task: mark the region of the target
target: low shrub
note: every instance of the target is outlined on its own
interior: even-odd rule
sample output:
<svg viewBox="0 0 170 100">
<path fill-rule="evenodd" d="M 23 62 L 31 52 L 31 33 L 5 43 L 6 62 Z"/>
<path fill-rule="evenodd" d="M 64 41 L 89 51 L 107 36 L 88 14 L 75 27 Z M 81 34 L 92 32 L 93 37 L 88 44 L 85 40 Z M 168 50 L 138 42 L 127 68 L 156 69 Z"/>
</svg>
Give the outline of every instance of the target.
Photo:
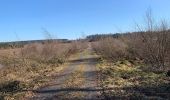
<svg viewBox="0 0 170 100">
<path fill-rule="evenodd" d="M 104 39 L 103 39 L 97 42 L 92 44 L 93 48 L 97 53 L 101 55 L 105 58 L 112 61 L 116 61 L 124 59 L 126 55 L 126 50 L 127 46 L 123 41 L 119 39 L 110 38 L 106 38 Z"/>
</svg>

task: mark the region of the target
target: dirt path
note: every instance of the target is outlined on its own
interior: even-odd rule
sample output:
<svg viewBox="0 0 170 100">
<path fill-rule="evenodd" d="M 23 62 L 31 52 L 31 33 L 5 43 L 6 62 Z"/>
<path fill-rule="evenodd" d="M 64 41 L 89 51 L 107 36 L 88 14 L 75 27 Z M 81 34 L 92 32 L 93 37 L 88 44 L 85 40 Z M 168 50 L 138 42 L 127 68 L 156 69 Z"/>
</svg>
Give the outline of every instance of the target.
<svg viewBox="0 0 170 100">
<path fill-rule="evenodd" d="M 89 48 L 83 52 L 81 52 L 78 56 L 73 59 L 69 60 L 69 64 L 68 65 L 64 70 L 63 72 L 56 76 L 56 77 L 53 81 L 49 82 L 49 85 L 43 87 L 35 91 L 35 96 L 30 100 L 83 100 L 101 100 L 100 92 L 103 90 L 98 86 L 97 81 L 97 71 L 96 69 L 97 57 L 91 54 L 91 49 Z"/>
<path fill-rule="evenodd" d="M 4 66 L 0 64 L 0 69 Z"/>
</svg>

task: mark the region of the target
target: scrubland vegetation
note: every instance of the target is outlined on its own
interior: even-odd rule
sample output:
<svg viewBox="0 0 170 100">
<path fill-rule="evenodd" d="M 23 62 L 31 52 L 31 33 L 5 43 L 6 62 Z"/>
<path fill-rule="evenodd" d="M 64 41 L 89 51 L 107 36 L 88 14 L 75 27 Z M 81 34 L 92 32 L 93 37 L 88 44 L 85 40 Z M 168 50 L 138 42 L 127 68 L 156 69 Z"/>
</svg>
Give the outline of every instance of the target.
<svg viewBox="0 0 170 100">
<path fill-rule="evenodd" d="M 21 99 L 26 96 L 32 94 L 29 94 L 29 90 L 33 90 L 49 81 L 51 77 L 49 76 L 55 75 L 55 74 L 63 69 L 62 64 L 66 61 L 68 57 L 75 53 L 79 52 L 85 48 L 86 48 L 86 44 L 82 43 L 84 42 L 73 41 L 70 43 L 63 43 L 55 41 L 49 40 L 51 41 L 47 41 L 44 43 L 33 43 L 27 44 L 19 48 L 19 47 L 14 48 L 15 44 L 12 48 L 4 49 L 0 50 L 0 63 L 4 66 L 0 71 L 0 99 Z"/>
<path fill-rule="evenodd" d="M 6 46 L 6 44 L 1 45 L 0 56 L 0 64 L 6 67 L 1 67 L 0 74 L 0 99 L 22 99 L 27 96 L 32 95 L 29 91 L 34 90 L 39 87 L 43 85 L 52 78 L 53 74 L 54 75 L 65 67 L 61 65 L 66 62 L 68 57 L 74 54 L 82 51 L 88 47 L 87 45 L 90 41 L 93 51 L 100 56 L 100 61 L 97 66 L 99 68 L 100 84 L 103 89 L 103 94 L 107 100 L 118 99 L 170 99 L 170 75 L 167 73 L 170 73 L 170 27 L 166 21 L 154 22 L 153 18 L 152 18 L 150 13 L 148 13 L 146 19 L 147 19 L 146 24 L 143 28 L 139 25 L 136 25 L 138 30 L 137 32 L 125 33 L 118 34 L 98 35 L 92 35 L 83 40 L 75 41 L 68 42 L 64 43 L 51 40 L 48 40 L 44 42 L 27 43 L 23 45 L 14 45 Z M 86 80 L 75 81 L 78 77 L 82 77 L 82 67 L 76 72 L 71 74 L 73 78 L 68 79 L 67 86 L 81 84 Z M 82 61 L 85 59 L 79 59 L 77 61 Z M 72 84 L 69 84 L 71 80 Z"/>
<path fill-rule="evenodd" d="M 112 90 L 105 92 L 104 95 L 109 99 L 170 99 L 170 79 L 168 74 L 170 69 L 170 32 L 168 24 L 165 21 L 155 24 L 149 12 L 147 15 L 147 23 L 144 28 L 137 26 L 139 31 L 137 32 L 120 34 L 116 37 L 105 37 L 99 40 L 92 43 L 94 51 L 102 57 L 101 63 L 99 66 L 102 76 L 101 81 L 104 88 L 112 88 Z"/>
</svg>

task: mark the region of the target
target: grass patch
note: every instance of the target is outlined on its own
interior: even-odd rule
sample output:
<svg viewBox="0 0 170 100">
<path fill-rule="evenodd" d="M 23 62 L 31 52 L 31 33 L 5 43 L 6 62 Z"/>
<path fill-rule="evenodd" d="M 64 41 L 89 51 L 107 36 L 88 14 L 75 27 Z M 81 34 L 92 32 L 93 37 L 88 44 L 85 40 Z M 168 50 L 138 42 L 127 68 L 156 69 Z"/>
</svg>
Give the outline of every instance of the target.
<svg viewBox="0 0 170 100">
<path fill-rule="evenodd" d="M 113 88 L 112 90 L 108 91 L 106 91 L 105 95 L 110 99 L 169 99 L 170 97 L 169 95 L 170 91 L 169 78 L 165 76 L 167 75 L 164 73 L 156 73 L 147 71 L 143 71 L 142 66 L 144 65 L 139 64 L 135 64 L 128 61 L 119 61 L 115 63 L 110 63 L 103 61 L 98 65 L 102 75 L 102 84 L 104 88 Z"/>
<path fill-rule="evenodd" d="M 59 60 L 53 59 L 53 61 L 51 62 L 45 62 L 43 63 L 33 59 L 25 59 L 17 58 L 17 59 L 11 56 L 12 57 L 3 57 L 3 60 L 1 57 L 2 64 L 6 67 L 3 67 L 0 71 L 0 98 L 3 100 L 3 99 L 7 100 L 16 99 L 22 100 L 28 94 L 29 94 L 27 90 L 32 90 L 38 88 L 38 87 L 43 85 L 50 80 L 51 76 L 62 70 L 65 67 L 60 66 L 60 67 L 58 66 L 64 63 L 64 62 L 61 63 L 57 61 Z M 51 63 L 54 62 L 56 63 Z"/>
</svg>

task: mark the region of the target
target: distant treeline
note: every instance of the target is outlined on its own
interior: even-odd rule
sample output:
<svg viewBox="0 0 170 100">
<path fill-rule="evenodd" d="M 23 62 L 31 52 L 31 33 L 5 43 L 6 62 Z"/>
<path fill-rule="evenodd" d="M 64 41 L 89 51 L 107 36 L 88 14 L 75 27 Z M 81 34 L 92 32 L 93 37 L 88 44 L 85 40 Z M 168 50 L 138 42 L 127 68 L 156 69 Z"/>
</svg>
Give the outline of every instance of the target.
<svg viewBox="0 0 170 100">
<path fill-rule="evenodd" d="M 97 41 L 101 39 L 109 37 L 117 38 L 122 34 L 116 33 L 117 34 L 110 33 L 108 34 L 100 34 L 90 35 L 85 38 L 90 42 Z"/>
<path fill-rule="evenodd" d="M 129 36 L 133 34 L 147 33 L 149 33 L 145 31 L 141 31 L 139 32 L 133 32 L 119 33 L 112 33 L 106 34 L 108 33 L 104 34 L 100 34 L 90 35 L 86 37 L 86 41 L 87 40 L 90 42 L 96 41 L 110 37 L 114 38 L 118 38 L 122 36 L 124 37 L 125 36 Z M 154 33 L 159 33 L 159 31 L 154 31 L 156 32 L 151 32 Z M 167 32 L 170 32 L 170 30 L 167 30 Z M 160 31 L 160 33 L 161 33 L 161 32 Z"/>
<path fill-rule="evenodd" d="M 14 48 L 18 48 L 22 47 L 27 44 L 34 43 L 42 43 L 43 44 L 50 41 L 55 41 L 65 43 L 67 43 L 72 42 L 70 40 L 66 39 L 51 39 L 49 40 L 37 40 L 23 41 L 9 42 L 0 42 L 0 47 L 1 49 Z"/>
<path fill-rule="evenodd" d="M 112 33 L 106 34 L 108 33 L 104 34 L 100 34 L 90 35 L 86 37 L 86 41 L 87 40 L 90 42 L 98 41 L 99 40 L 112 37 L 113 38 L 118 38 L 122 36 L 129 36 L 131 34 L 138 33 L 142 33 L 140 32 L 128 32 L 124 33 Z"/>
</svg>

